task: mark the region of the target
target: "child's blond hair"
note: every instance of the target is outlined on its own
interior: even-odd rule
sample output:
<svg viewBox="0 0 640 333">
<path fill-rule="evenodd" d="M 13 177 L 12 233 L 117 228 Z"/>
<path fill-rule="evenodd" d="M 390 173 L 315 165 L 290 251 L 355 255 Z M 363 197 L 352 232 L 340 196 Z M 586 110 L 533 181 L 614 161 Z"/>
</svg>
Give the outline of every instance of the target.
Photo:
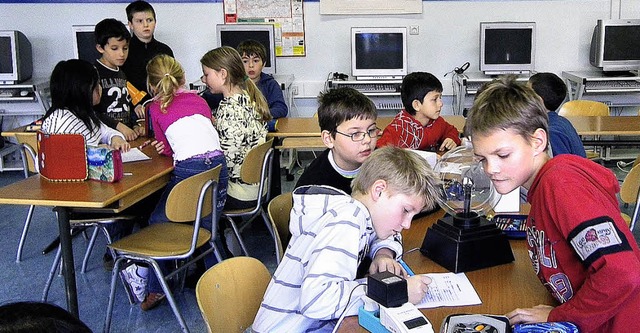
<svg viewBox="0 0 640 333">
<path fill-rule="evenodd" d="M 436 207 L 437 203 L 436 199 L 440 194 L 440 179 L 430 166 L 426 160 L 414 152 L 393 146 L 386 146 L 381 148 L 376 149 L 362 165 L 358 174 L 353 181 L 351 185 L 352 189 L 352 194 L 366 194 L 377 180 L 385 180 L 392 194 L 403 194 L 409 196 L 418 196 L 424 199 L 424 209 L 430 210 Z"/>
<path fill-rule="evenodd" d="M 208 51 L 200 60 L 201 64 L 214 70 L 219 71 L 224 68 L 228 73 L 225 84 L 231 86 L 237 86 L 246 91 L 254 105 L 255 109 L 264 121 L 268 121 L 272 119 L 267 101 L 255 84 L 246 74 L 242 60 L 239 54 L 233 47 L 224 46 Z"/>
<path fill-rule="evenodd" d="M 151 59 L 147 65 L 146 69 L 148 74 L 148 80 L 147 80 L 150 90 L 155 92 L 155 99 L 159 101 L 161 112 L 166 113 L 166 108 L 171 104 L 176 93 L 185 82 L 185 72 L 179 62 L 172 57 L 164 54 L 160 54 Z"/>
</svg>

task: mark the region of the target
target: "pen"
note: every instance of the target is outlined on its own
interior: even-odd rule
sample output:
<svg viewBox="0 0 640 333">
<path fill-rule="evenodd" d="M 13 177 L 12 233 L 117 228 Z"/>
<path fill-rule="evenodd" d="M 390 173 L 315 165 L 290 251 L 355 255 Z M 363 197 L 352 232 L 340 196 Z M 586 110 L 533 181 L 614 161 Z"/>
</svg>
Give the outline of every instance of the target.
<svg viewBox="0 0 640 333">
<path fill-rule="evenodd" d="M 142 149 L 147 146 L 151 143 L 151 140 L 146 140 L 145 142 L 141 144 L 141 145 L 137 148 Z"/>
<path fill-rule="evenodd" d="M 409 276 L 414 276 L 415 274 L 402 258 L 400 258 L 399 260 L 398 258 L 398 263 L 403 267 Z"/>
</svg>

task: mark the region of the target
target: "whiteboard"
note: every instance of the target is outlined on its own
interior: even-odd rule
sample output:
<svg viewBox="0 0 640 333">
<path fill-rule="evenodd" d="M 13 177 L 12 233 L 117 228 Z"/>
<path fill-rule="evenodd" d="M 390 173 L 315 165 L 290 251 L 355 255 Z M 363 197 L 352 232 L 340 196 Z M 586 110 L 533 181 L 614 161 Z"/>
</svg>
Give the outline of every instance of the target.
<svg viewBox="0 0 640 333">
<path fill-rule="evenodd" d="M 327 15 L 332 14 L 339 15 L 362 14 L 418 14 L 422 13 L 422 0 L 343 0 L 320 0 L 320 14 Z"/>
</svg>

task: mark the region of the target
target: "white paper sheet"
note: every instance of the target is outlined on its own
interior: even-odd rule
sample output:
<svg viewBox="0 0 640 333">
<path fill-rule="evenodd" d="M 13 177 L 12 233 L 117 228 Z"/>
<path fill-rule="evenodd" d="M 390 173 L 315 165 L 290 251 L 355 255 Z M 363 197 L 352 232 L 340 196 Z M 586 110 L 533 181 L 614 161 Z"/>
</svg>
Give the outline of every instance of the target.
<svg viewBox="0 0 640 333">
<path fill-rule="evenodd" d="M 476 305 L 482 303 L 476 291 L 464 273 L 432 273 L 428 274 L 424 274 L 432 279 L 427 294 L 420 303 L 416 305 L 419 308 L 432 308 L 444 306 L 455 306 Z"/>
<path fill-rule="evenodd" d="M 135 148 L 131 148 L 128 152 L 124 153 L 122 153 L 122 157 L 123 163 L 138 161 L 146 160 L 150 160 L 151 158 L 140 150 L 141 149 Z"/>
</svg>

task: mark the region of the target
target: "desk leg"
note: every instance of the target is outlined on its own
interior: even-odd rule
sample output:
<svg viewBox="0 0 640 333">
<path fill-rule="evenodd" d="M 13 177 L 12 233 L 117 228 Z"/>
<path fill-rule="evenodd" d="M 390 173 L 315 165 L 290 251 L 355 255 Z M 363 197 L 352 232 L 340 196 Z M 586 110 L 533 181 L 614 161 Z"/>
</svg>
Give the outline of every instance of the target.
<svg viewBox="0 0 640 333">
<path fill-rule="evenodd" d="M 57 210 L 60 242 L 62 251 L 63 271 L 64 276 L 67 300 L 67 310 L 79 318 L 76 281 L 75 276 L 75 269 L 72 245 L 72 237 L 70 232 L 69 215 L 69 210 L 66 208 L 58 207 Z"/>
</svg>

